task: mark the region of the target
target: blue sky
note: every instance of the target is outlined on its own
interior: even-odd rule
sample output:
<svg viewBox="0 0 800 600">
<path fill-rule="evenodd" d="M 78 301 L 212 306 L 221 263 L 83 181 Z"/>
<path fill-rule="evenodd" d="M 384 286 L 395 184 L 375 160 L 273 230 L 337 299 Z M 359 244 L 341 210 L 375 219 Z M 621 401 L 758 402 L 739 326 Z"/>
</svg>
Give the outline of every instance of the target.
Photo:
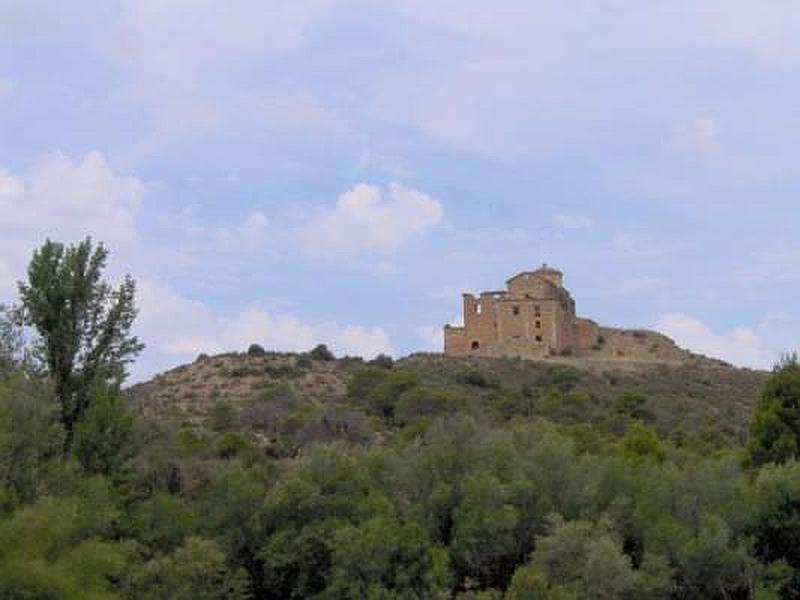
<svg viewBox="0 0 800 600">
<path fill-rule="evenodd" d="M 252 341 L 277 349 L 301 350 L 325 341 L 341 354 L 405 353 L 438 348 L 440 326 L 459 317 L 461 292 L 500 288 L 508 276 L 546 261 L 563 269 L 580 313 L 608 325 L 658 328 L 689 348 L 743 365 L 765 366 L 800 343 L 800 258 L 797 155 L 800 144 L 800 8 L 783 1 L 556 2 L 443 0 L 398 2 L 146 0 L 62 3 L 0 0 L 0 298 L 12 300 L 30 251 L 47 236 L 70 241 L 90 235 L 112 247 L 112 275 L 130 271 L 140 284 L 140 334 L 148 345 L 134 375 L 142 378 L 203 353 L 245 348 Z"/>
</svg>

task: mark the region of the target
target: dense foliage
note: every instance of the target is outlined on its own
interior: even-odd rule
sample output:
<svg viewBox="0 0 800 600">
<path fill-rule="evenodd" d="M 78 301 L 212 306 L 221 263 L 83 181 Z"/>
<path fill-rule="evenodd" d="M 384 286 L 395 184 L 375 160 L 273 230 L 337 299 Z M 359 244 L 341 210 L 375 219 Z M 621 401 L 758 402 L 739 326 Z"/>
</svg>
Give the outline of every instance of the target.
<svg viewBox="0 0 800 600">
<path fill-rule="evenodd" d="M 48 381 L 6 363 L 0 381 L 0 596 L 11 598 L 662 598 L 794 598 L 800 593 L 800 465 L 792 459 L 746 468 L 744 445 L 706 453 L 704 444 L 679 446 L 663 438 L 641 418 L 648 400 L 621 396 L 589 445 L 581 428 L 541 418 L 535 405 L 512 408 L 500 387 L 485 412 L 474 410 L 467 396 L 398 367 L 352 365 L 349 409 L 329 410 L 322 419 L 287 389 L 264 392 L 249 405 L 215 411 L 204 425 L 173 425 L 132 416 L 111 390 L 100 389 L 76 432 L 72 451 L 64 455 L 57 400 Z M 782 369 L 766 384 L 769 391 L 786 375 Z"/>
<path fill-rule="evenodd" d="M 252 389 L 245 401 L 232 402 L 222 391 L 213 409 L 195 419 L 172 420 L 134 413 L 120 389 L 95 381 L 86 391 L 88 401 L 68 446 L 54 379 L 25 363 L 11 334 L 0 337 L 0 598 L 273 599 L 607 599 L 618 598 L 759 599 L 800 597 L 800 466 L 793 453 L 760 453 L 762 449 L 790 447 L 781 438 L 798 420 L 797 364 L 784 364 L 767 380 L 749 440 L 727 420 L 677 419 L 641 391 L 621 390 L 616 397 L 597 393 L 599 384 L 572 369 L 553 367 L 538 379 L 524 378 L 535 366 L 520 360 L 514 366 L 520 378 L 501 378 L 478 367 L 448 373 L 446 360 L 427 370 L 402 361 L 337 359 L 323 350 L 292 358 L 294 367 L 268 368 L 286 378 L 333 366 L 348 374 L 345 400 L 326 402 L 285 384 Z M 267 356 L 258 348 L 240 356 L 242 373 Z M 761 426 L 774 413 L 786 426 Z"/>
<path fill-rule="evenodd" d="M 784 359 L 766 385 L 755 412 L 751 426 L 751 434 L 749 442 L 750 459 L 756 464 L 762 464 L 768 462 L 776 462 L 780 463 L 800 457 L 800 365 L 796 355 Z"/>
</svg>

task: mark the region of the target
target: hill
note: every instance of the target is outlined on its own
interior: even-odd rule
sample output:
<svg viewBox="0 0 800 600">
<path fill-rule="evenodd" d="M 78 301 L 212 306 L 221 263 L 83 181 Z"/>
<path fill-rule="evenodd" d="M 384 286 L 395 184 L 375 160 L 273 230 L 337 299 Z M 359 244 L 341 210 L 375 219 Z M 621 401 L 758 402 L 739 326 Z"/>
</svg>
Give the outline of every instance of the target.
<svg viewBox="0 0 800 600">
<path fill-rule="evenodd" d="M 715 447 L 742 443 L 746 436 L 747 424 L 767 373 L 739 368 L 678 349 L 669 339 L 650 332 L 625 332 L 617 330 L 606 338 L 608 346 L 592 358 L 563 356 L 540 360 L 447 357 L 439 354 L 414 354 L 394 362 L 368 363 L 356 358 L 313 360 L 309 354 L 284 353 L 201 355 L 195 362 L 173 369 L 129 390 L 132 405 L 137 413 L 185 427 L 214 428 L 214 420 L 226 419 L 232 429 L 260 430 L 245 423 L 260 411 L 286 413 L 257 435 L 262 444 L 279 443 L 282 436 L 277 422 L 291 414 L 298 438 L 308 437 L 308 429 L 319 429 L 321 423 L 344 418 L 359 422 L 372 440 L 385 440 L 396 432 L 389 422 L 379 420 L 370 391 L 360 391 L 366 381 L 374 387 L 405 377 L 430 395 L 448 394 L 456 412 L 470 414 L 479 421 L 493 424 L 514 419 L 545 418 L 566 428 L 584 428 L 586 437 L 613 430 L 615 419 L 627 410 L 636 412 L 664 437 L 678 444 L 704 436 L 714 440 Z M 653 348 L 654 361 L 620 359 L 620 353 L 640 357 L 649 354 L 640 348 Z M 334 430 L 327 437 L 338 437 Z"/>
</svg>

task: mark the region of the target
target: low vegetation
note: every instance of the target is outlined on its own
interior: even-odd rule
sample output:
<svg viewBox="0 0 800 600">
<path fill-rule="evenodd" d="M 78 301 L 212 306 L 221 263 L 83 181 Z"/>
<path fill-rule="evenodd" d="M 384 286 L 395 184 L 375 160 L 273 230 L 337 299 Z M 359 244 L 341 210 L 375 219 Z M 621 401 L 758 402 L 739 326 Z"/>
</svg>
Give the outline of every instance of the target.
<svg viewBox="0 0 800 600">
<path fill-rule="evenodd" d="M 10 317 L 0 323 L 0 598 L 272 599 L 621 599 L 800 598 L 800 365 L 790 356 L 769 375 L 704 362 L 638 371 L 608 371 L 517 360 L 471 360 L 419 354 L 402 360 L 337 358 L 323 345 L 306 354 L 278 354 L 254 346 L 244 353 L 207 357 L 123 392 L 118 369 L 102 369 L 85 389 L 85 405 L 76 419 L 65 422 L 58 386 Z"/>
</svg>

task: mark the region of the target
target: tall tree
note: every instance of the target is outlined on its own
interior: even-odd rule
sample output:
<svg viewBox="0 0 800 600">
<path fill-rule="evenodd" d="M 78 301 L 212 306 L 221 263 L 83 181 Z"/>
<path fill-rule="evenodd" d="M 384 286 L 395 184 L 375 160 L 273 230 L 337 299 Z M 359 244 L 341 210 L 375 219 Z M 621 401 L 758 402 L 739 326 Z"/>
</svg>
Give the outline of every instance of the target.
<svg viewBox="0 0 800 600">
<path fill-rule="evenodd" d="M 39 335 L 38 350 L 42 362 L 53 382 L 56 394 L 61 404 L 61 418 L 70 441 L 75 425 L 87 410 L 91 396 L 90 390 L 97 383 L 119 387 L 126 377 L 126 367 L 145 346 L 130 332 L 137 314 L 135 306 L 135 281 L 127 275 L 116 290 L 102 279 L 109 252 L 102 243 L 95 245 L 89 237 L 78 244 L 68 246 L 48 240 L 35 251 L 28 267 L 26 282 L 19 282 L 23 323 L 36 329 Z"/>
</svg>

